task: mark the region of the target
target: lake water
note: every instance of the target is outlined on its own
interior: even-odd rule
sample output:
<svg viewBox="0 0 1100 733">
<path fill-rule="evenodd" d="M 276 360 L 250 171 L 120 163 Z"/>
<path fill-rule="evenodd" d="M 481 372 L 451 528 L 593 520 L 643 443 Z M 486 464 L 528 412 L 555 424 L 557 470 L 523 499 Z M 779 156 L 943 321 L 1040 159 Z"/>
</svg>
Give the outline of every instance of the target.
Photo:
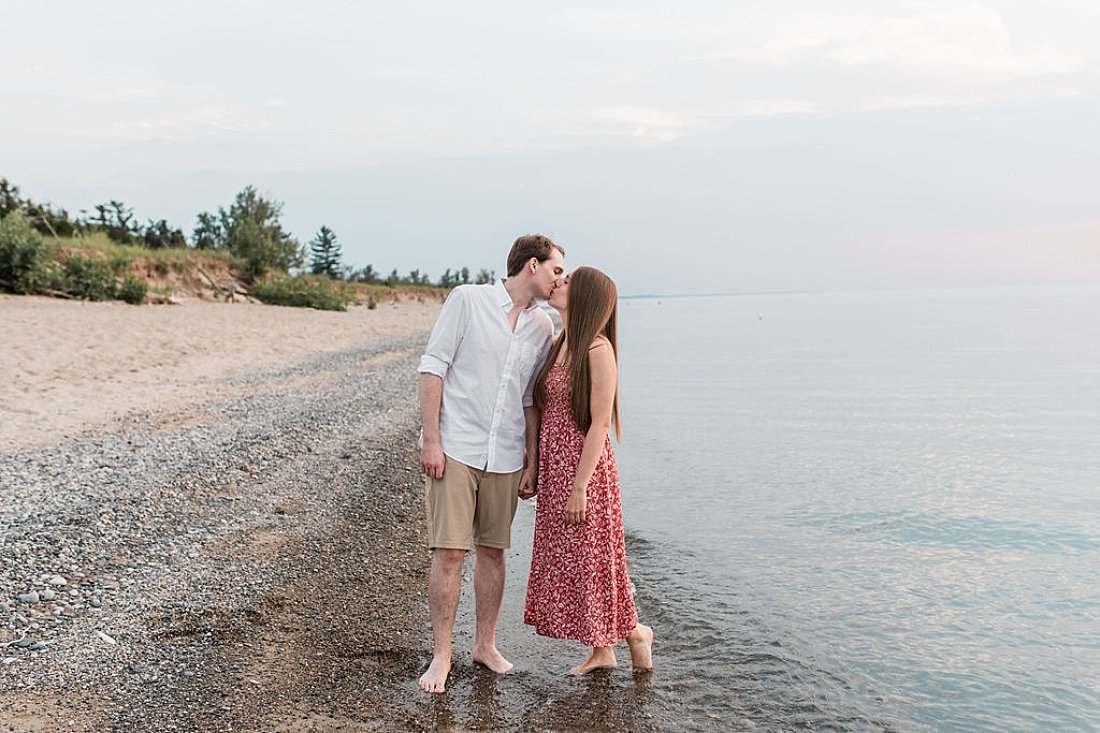
<svg viewBox="0 0 1100 733">
<path fill-rule="evenodd" d="M 498 642 L 518 668 L 505 678 L 480 675 L 463 660 L 440 707 L 445 719 L 475 730 L 509 729 L 581 731 L 899 731 L 933 732 L 1100 731 L 1100 286 L 1018 289 L 627 299 L 620 302 L 620 370 L 625 442 L 616 446 L 626 515 L 628 558 L 642 620 L 656 630 L 653 676 L 631 676 L 624 644 L 616 672 L 579 679 L 563 673 L 584 658 L 583 646 L 535 636 L 521 621 L 535 505 L 522 502 L 515 521 Z M 473 636 L 473 592 L 467 576 L 455 634 L 460 661 Z"/>
<path fill-rule="evenodd" d="M 624 442 L 618 446 L 632 572 L 644 621 L 657 628 L 659 670 L 647 694 L 669 710 L 661 726 L 672 729 L 999 731 L 1100 731 L 1100 286 L 627 299 L 620 306 L 620 363 Z"/>
</svg>

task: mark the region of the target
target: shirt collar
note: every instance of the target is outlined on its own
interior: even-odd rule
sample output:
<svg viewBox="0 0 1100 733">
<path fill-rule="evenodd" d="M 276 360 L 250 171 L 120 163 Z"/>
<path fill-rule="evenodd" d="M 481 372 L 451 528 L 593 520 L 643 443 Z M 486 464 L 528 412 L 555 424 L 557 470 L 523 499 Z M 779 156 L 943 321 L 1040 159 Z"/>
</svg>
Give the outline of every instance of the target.
<svg viewBox="0 0 1100 733">
<path fill-rule="evenodd" d="M 497 300 L 498 306 L 509 310 L 513 307 L 513 301 L 504 284 L 507 278 L 500 278 L 494 286 L 494 294 Z M 531 305 L 524 310 L 529 311 L 539 306 L 533 298 Z"/>
</svg>

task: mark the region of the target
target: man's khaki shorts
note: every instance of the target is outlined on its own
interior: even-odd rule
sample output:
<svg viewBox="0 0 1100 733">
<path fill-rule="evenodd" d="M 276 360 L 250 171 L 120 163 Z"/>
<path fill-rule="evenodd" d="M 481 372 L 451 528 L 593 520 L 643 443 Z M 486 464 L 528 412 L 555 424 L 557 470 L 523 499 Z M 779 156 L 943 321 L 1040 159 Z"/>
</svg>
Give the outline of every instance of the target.
<svg viewBox="0 0 1100 733">
<path fill-rule="evenodd" d="M 429 548 L 436 548 L 469 550 L 475 545 L 504 549 L 510 547 L 510 528 L 517 506 L 521 470 L 511 473 L 494 473 L 472 468 L 447 456 L 443 478 L 437 480 L 430 477 L 426 478 L 426 509 L 429 533 Z"/>
</svg>

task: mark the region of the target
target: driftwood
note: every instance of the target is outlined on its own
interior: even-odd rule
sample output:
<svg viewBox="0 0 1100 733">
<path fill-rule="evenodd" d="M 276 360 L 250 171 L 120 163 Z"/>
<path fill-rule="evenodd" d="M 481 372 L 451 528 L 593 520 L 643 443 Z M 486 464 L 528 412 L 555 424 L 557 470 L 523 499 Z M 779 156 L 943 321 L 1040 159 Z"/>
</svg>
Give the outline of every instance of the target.
<svg viewBox="0 0 1100 733">
<path fill-rule="evenodd" d="M 36 295 L 47 295 L 60 298 L 69 299 L 76 299 L 76 297 L 69 293 L 63 291 L 50 289 L 41 289 L 25 294 Z M 14 284 L 4 280 L 0 280 L 0 290 L 4 290 L 11 292 L 15 292 Z"/>
<path fill-rule="evenodd" d="M 225 293 L 221 287 L 219 287 L 212 277 L 197 263 L 192 262 L 194 266 L 212 286 L 220 298 L 221 297 L 227 297 Z M 231 298 L 231 293 L 227 296 Z"/>
<path fill-rule="evenodd" d="M 39 207 L 38 212 L 42 221 L 56 241 L 60 242 L 60 238 L 58 236 L 56 232 L 45 215 L 45 211 L 40 208 Z"/>
</svg>

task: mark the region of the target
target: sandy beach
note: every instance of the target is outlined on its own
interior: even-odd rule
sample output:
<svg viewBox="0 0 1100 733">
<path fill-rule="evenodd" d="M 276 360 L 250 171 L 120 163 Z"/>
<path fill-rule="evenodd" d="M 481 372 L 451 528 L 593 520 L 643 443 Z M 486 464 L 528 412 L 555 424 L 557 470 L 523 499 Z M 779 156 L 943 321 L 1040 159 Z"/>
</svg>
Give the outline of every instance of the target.
<svg viewBox="0 0 1100 733">
<path fill-rule="evenodd" d="M 120 302 L 101 303 L 0 295 L 0 414 L 0 453 L 11 453 L 64 440 L 90 427 L 103 426 L 132 411 L 153 410 L 166 417 L 194 403 L 226 397 L 233 376 L 272 369 L 384 339 L 430 330 L 439 302 L 382 303 L 378 308 L 353 307 L 346 313 L 246 304 L 226 305 L 193 299 L 180 306 L 130 306 Z"/>
<path fill-rule="evenodd" d="M 472 591 L 467 573 L 456 628 L 456 658 L 447 695 L 427 696 L 415 684 L 430 655 L 422 494 L 415 441 L 419 425 L 414 371 L 440 303 L 406 302 L 332 313 L 254 305 L 201 303 L 140 307 L 0 296 L 0 536 L 0 729 L 7 731 L 119 731 L 660 730 L 670 721 L 630 672 L 581 679 L 557 676 L 580 650 L 535 637 L 520 621 L 533 509 L 525 504 L 515 522 L 500 640 L 518 667 L 504 678 L 473 665 L 467 654 L 473 630 Z"/>
</svg>

